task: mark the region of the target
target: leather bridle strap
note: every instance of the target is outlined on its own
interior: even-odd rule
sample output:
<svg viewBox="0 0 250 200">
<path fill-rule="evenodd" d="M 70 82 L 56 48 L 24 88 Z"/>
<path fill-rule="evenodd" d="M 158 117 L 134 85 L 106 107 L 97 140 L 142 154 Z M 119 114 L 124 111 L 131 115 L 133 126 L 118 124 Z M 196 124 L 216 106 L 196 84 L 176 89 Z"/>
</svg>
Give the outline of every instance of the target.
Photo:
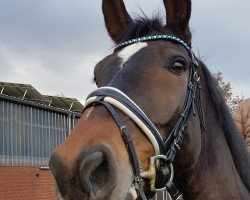
<svg viewBox="0 0 250 200">
<path fill-rule="evenodd" d="M 188 86 L 186 98 L 181 112 L 179 117 L 175 125 L 167 139 L 164 142 L 165 147 L 167 150 L 166 157 L 167 155 L 168 161 L 169 163 L 173 163 L 174 160 L 177 152 L 179 150 L 184 138 L 184 133 L 187 126 L 187 122 L 191 109 L 193 109 L 194 114 L 195 112 L 195 107 L 194 109 L 197 100 L 200 102 L 200 99 L 196 99 L 198 98 L 196 97 L 200 98 L 198 94 L 199 82 L 199 78 L 197 72 L 197 64 L 195 60 L 192 60 L 193 63 L 190 69 L 189 76 Z M 200 109 L 198 111 L 199 117 L 202 116 Z M 190 58 L 194 59 L 191 55 Z"/>
<path fill-rule="evenodd" d="M 192 53 L 190 51 L 192 60 L 193 63 L 190 69 L 189 75 L 188 88 L 186 97 L 180 116 L 166 141 L 164 141 L 165 147 L 167 150 L 167 155 L 166 153 L 167 160 L 167 164 L 173 163 L 177 152 L 179 150 L 184 138 L 184 133 L 187 126 L 187 121 L 191 110 L 192 108 L 194 113 L 195 113 L 195 109 L 194 107 L 197 102 L 197 96 L 198 96 L 199 106 L 200 104 L 200 97 L 198 94 L 199 83 L 199 79 L 200 79 L 197 73 L 197 69 L 198 65 Z M 183 197 L 174 184 L 170 179 L 166 184 L 166 189 L 169 193 L 172 199 L 175 200 L 183 200 Z M 203 117 L 202 110 L 198 109 L 198 115 Z M 204 122 L 199 122 L 202 123 Z"/>
<path fill-rule="evenodd" d="M 103 106 L 109 111 L 115 122 L 119 128 L 124 142 L 127 148 L 128 153 L 131 161 L 134 174 L 134 181 L 135 187 L 143 200 L 147 200 L 146 196 L 143 189 L 142 188 L 141 183 L 140 170 L 140 166 L 137 154 L 135 150 L 135 149 L 132 138 L 127 128 L 122 122 L 120 118 L 115 110 L 112 105 L 104 101 L 104 96 L 98 96 L 92 103 L 88 105 L 85 109 L 90 106 L 93 105 L 101 105 Z"/>
</svg>

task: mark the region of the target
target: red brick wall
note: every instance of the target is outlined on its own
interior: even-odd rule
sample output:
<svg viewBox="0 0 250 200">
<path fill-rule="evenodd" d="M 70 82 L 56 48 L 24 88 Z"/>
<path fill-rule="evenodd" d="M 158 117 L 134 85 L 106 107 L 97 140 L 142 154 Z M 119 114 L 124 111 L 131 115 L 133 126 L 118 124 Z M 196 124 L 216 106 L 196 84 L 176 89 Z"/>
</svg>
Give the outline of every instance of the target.
<svg viewBox="0 0 250 200">
<path fill-rule="evenodd" d="M 42 170 L 37 167 L 10 167 L 0 166 L 0 200 L 55 200 L 54 189 L 54 181 L 50 170 Z"/>
</svg>

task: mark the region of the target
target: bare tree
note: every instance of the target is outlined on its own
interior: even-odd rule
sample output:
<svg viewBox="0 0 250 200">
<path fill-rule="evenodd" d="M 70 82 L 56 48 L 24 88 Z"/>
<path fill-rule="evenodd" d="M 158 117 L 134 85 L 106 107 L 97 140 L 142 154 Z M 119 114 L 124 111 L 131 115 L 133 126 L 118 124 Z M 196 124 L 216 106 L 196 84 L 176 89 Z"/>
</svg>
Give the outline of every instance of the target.
<svg viewBox="0 0 250 200">
<path fill-rule="evenodd" d="M 239 95 L 234 95 L 232 91 L 233 89 L 230 82 L 228 82 L 224 81 L 223 77 L 222 72 L 218 71 L 218 72 L 213 74 L 215 79 L 219 85 L 222 91 L 222 93 L 224 97 L 227 104 L 228 105 L 231 112 L 234 112 L 235 109 L 238 104 L 239 103 L 243 101 L 244 97 L 244 96 L 242 93 L 239 97 Z"/>
</svg>

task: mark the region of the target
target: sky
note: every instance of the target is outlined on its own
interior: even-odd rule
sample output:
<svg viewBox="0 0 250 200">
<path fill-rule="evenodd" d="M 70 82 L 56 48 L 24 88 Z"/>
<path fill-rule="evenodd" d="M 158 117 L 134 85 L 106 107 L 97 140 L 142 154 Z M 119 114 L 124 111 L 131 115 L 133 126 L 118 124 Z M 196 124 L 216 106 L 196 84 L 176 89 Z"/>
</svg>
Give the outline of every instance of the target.
<svg viewBox="0 0 250 200">
<path fill-rule="evenodd" d="M 82 102 L 91 91 L 95 89 L 95 85 L 92 81 L 94 67 L 97 62 L 112 52 L 113 44 L 106 31 L 101 9 L 101 0 L 0 0 L 0 82 L 8 82 L 30 84 L 43 94 L 52 95 L 62 95 L 76 98 Z M 221 71 L 225 81 L 230 82 L 234 90 L 235 95 L 243 95 L 250 98 L 250 25 L 249 27 L 250 14 L 249 10 L 250 6 L 250 0 L 193 0 L 192 14 L 190 24 L 191 30 L 193 33 L 193 50 L 206 64 L 212 72 Z M 149 16 L 159 11 L 165 19 L 164 7 L 161 0 L 125 0 L 126 7 L 132 17 L 136 16 L 141 13 L 140 8 Z"/>
</svg>

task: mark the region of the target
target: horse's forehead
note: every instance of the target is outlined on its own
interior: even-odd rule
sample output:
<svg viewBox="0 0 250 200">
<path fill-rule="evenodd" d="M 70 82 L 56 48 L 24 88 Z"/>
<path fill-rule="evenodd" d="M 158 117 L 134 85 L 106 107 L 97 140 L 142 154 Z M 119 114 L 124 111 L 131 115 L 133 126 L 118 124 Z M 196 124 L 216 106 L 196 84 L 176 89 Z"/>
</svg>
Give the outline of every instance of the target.
<svg viewBox="0 0 250 200">
<path fill-rule="evenodd" d="M 138 42 L 140 43 L 133 44 L 126 47 L 119 52 L 117 56 L 121 59 L 122 63 L 121 61 L 121 65 L 120 67 L 122 68 L 124 63 L 126 63 L 131 57 L 142 49 L 148 46 L 147 42 Z"/>
</svg>

